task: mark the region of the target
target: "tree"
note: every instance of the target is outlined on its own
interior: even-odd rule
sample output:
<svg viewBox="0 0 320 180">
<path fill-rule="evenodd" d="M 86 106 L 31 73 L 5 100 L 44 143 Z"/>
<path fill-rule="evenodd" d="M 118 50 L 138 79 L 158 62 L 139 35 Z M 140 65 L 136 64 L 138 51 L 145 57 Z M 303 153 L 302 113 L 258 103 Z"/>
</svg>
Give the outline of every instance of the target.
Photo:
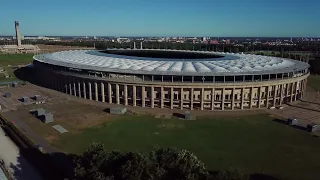
<svg viewBox="0 0 320 180">
<path fill-rule="evenodd" d="M 197 157 L 188 151 L 184 150 L 180 150 L 168 148 L 166 149 L 159 149 L 150 153 L 150 157 L 157 165 L 157 171 L 155 172 L 161 172 L 162 178 L 160 179 L 173 179 L 180 180 L 178 179 L 184 180 L 191 179 L 189 180 L 198 179 L 205 179 L 208 175 L 208 173 L 205 168 L 204 163 L 197 159 Z"/>
<path fill-rule="evenodd" d="M 246 175 L 245 175 L 239 171 L 237 170 L 230 170 L 226 171 L 222 171 L 217 174 L 216 177 L 212 178 L 215 180 L 249 180 L 249 177 Z"/>
<path fill-rule="evenodd" d="M 77 165 L 74 170 L 75 178 L 81 180 L 126 180 L 124 179 L 140 180 L 199 180 L 208 178 L 208 173 L 205 168 L 203 163 L 197 159 L 197 157 L 191 153 L 185 150 L 169 149 L 159 149 L 147 154 L 131 152 L 125 153 L 115 151 L 109 152 L 105 149 L 103 145 L 99 143 L 93 143 L 82 156 L 79 157 L 76 161 Z"/>
</svg>

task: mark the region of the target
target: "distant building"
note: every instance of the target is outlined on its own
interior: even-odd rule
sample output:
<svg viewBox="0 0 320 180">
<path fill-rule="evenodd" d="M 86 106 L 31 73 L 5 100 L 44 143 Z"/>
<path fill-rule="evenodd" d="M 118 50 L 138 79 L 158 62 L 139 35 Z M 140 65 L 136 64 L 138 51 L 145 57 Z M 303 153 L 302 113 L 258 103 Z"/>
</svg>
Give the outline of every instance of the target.
<svg viewBox="0 0 320 180">
<path fill-rule="evenodd" d="M 20 30 L 20 26 L 18 21 L 15 21 L 16 41 L 16 45 L 4 45 L 0 46 L 0 52 L 7 53 L 37 53 L 41 50 L 40 49 L 38 46 L 34 45 L 23 45 L 21 41 L 22 39 L 21 33 Z"/>
<path fill-rule="evenodd" d="M 219 44 L 218 40 L 212 40 L 211 39 L 210 44 Z"/>
</svg>

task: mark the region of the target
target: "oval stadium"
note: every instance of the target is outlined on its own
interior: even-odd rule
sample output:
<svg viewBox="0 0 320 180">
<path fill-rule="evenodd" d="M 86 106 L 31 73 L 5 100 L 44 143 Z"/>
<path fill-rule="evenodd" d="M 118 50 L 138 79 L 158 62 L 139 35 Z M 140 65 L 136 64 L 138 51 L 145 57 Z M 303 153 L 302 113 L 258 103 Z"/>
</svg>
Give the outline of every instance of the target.
<svg viewBox="0 0 320 180">
<path fill-rule="evenodd" d="M 78 50 L 57 52 L 48 54 L 34 55 L 33 69 L 37 74 L 37 83 L 49 88 L 82 98 L 108 103 L 142 107 L 169 109 L 194 110 L 238 110 L 272 108 L 279 106 L 285 103 L 290 103 L 304 96 L 310 66 L 304 62 L 281 58 L 256 55 L 227 53 L 204 51 L 165 50 L 145 49 L 108 49 L 103 51 L 91 50 Z"/>
</svg>

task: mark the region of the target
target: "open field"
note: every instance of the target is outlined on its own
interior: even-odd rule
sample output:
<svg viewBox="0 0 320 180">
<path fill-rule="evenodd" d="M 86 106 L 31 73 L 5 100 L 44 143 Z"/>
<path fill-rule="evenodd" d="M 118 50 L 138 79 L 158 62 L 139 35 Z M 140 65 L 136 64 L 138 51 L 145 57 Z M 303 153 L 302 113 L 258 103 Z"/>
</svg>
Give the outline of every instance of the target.
<svg viewBox="0 0 320 180">
<path fill-rule="evenodd" d="M 262 172 L 286 179 L 317 179 L 315 176 L 319 176 L 320 160 L 320 154 L 317 152 L 320 147 L 320 140 L 305 132 L 274 122 L 267 115 L 259 115 L 255 116 L 216 118 L 209 117 L 194 121 L 184 121 L 176 119 L 155 119 L 150 116 L 126 116 L 114 118 L 110 120 L 101 126 L 89 128 L 81 132 L 65 134 L 53 142 L 55 146 L 68 152 L 76 153 L 80 153 L 85 149 L 87 145 L 94 141 L 99 141 L 105 144 L 108 149 L 112 150 L 117 149 L 121 151 L 149 151 L 157 147 L 175 147 L 189 150 L 195 153 L 206 165 L 206 167 L 213 170 L 233 168 L 238 168 L 247 173 L 257 173 Z"/>
<path fill-rule="evenodd" d="M 320 89 L 320 76 L 312 75 L 311 74 L 308 78 L 308 82 L 307 82 L 309 87 L 311 87 L 308 89 L 311 89 L 315 91 L 319 91 Z"/>
<path fill-rule="evenodd" d="M 11 65 L 12 66 L 19 65 L 23 65 L 31 63 L 33 61 L 32 56 L 33 58 L 33 54 L 0 54 L 0 67 Z"/>
<path fill-rule="evenodd" d="M 107 114 L 102 107 L 83 104 L 67 99 L 60 98 L 53 100 L 49 100 L 46 104 L 41 106 L 47 110 L 54 113 L 55 122 L 45 125 L 27 111 L 40 105 L 22 106 L 19 110 L 19 117 L 25 121 L 36 133 L 41 135 L 52 145 L 65 152 L 78 154 L 84 151 L 89 144 L 94 141 L 99 141 L 105 144 L 108 149 L 112 150 L 116 149 L 122 151 L 149 151 L 157 147 L 175 147 L 192 151 L 200 159 L 205 163 L 208 169 L 215 170 L 234 168 L 238 168 L 246 173 L 265 173 L 283 179 L 318 179 L 320 164 L 320 154 L 317 152 L 320 147 L 320 139 L 313 136 L 306 132 L 274 122 L 272 118 L 265 114 L 241 116 L 201 117 L 197 117 L 197 121 L 185 121 L 174 117 L 171 119 L 158 119 L 153 115 L 134 115 L 130 114 L 123 116 L 118 116 Z M 51 126 L 59 123 L 71 132 L 61 135 L 54 130 Z"/>
<path fill-rule="evenodd" d="M 0 73 L 0 82 L 5 82 L 14 81 L 18 80 L 14 74 L 15 68 L 11 67 L 12 66 L 25 65 L 30 63 L 33 61 L 32 56 L 33 58 L 33 54 L 0 54 L 0 67 L 10 76 L 9 78 L 5 78 L 5 74 L 4 73 Z"/>
<path fill-rule="evenodd" d="M 184 121 L 172 116 L 172 119 L 156 118 L 154 113 L 159 113 L 154 110 L 138 108 L 139 110 L 148 112 L 151 114 L 130 114 L 123 116 L 110 115 L 104 111 L 108 104 L 85 100 L 30 85 L 26 85 L 15 89 L 17 94 L 24 93 L 33 88 L 32 94 L 36 93 L 47 97 L 47 103 L 38 105 L 26 105 L 19 106 L 17 111 L 6 112 L 5 115 L 11 114 L 23 121 L 37 134 L 42 137 L 53 146 L 65 152 L 78 154 L 84 151 L 92 141 L 99 141 L 105 144 L 109 150 L 132 151 L 149 151 L 157 147 L 175 147 L 190 150 L 202 160 L 210 170 L 217 170 L 233 168 L 237 168 L 246 173 L 262 173 L 274 176 L 284 180 L 288 179 L 298 180 L 303 179 L 318 180 L 320 175 L 320 139 L 306 132 L 275 122 L 272 117 L 260 112 L 255 114 L 237 112 L 233 113 L 227 112 L 210 112 L 192 113 L 198 115 L 196 121 Z M 40 107 L 54 113 L 54 123 L 44 124 L 32 115 L 28 111 Z M 300 111 L 285 107 L 281 112 L 288 114 L 298 112 L 303 115 L 310 114 L 304 109 L 297 105 Z M 57 124 L 61 125 L 70 131 L 61 135 L 50 126 Z M 173 112 L 157 110 L 164 114 L 169 114 Z M 311 104 L 316 102 L 302 102 Z M 315 120 L 311 116 L 309 120 Z M 13 98 L 20 96 L 13 95 Z M 313 94 L 309 94 L 311 99 Z"/>
</svg>

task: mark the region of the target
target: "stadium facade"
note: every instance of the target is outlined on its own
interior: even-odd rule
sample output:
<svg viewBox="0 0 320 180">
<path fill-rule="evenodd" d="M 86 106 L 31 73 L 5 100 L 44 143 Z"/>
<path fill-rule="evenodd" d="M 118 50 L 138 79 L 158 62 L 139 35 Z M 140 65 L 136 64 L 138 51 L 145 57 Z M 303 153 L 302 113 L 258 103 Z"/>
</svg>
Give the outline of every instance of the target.
<svg viewBox="0 0 320 180">
<path fill-rule="evenodd" d="M 104 51 L 84 50 L 65 51 L 34 56 L 33 68 L 38 75 L 36 79 L 38 84 L 78 97 L 108 103 L 142 107 L 190 110 L 236 110 L 269 108 L 292 102 L 303 97 L 306 90 L 307 78 L 309 74 L 309 65 L 304 62 L 281 58 L 255 55 L 200 51 L 162 50 L 147 49 L 111 50 Z"/>
</svg>

